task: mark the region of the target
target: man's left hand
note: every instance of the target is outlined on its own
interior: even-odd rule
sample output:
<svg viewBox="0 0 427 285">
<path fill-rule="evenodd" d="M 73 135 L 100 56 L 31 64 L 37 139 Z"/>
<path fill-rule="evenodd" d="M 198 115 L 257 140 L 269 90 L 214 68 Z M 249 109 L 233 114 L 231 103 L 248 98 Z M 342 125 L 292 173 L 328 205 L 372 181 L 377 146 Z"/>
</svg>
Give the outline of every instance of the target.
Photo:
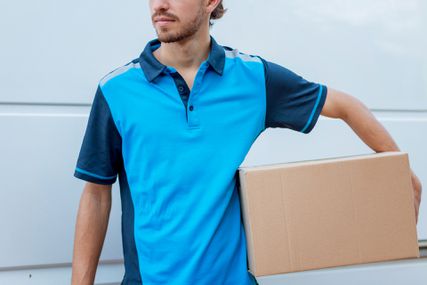
<svg viewBox="0 0 427 285">
<path fill-rule="evenodd" d="M 422 186 L 420 181 L 413 171 L 411 171 L 411 176 L 412 184 L 414 192 L 414 204 L 415 210 L 416 224 L 418 221 L 418 217 L 420 204 L 421 200 Z"/>
</svg>

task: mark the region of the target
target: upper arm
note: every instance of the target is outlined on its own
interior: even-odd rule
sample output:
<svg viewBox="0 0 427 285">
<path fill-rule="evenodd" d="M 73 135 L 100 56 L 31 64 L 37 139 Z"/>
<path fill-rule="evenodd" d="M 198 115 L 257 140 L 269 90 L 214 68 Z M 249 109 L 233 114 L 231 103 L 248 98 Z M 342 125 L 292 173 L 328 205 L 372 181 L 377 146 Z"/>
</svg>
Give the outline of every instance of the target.
<svg viewBox="0 0 427 285">
<path fill-rule="evenodd" d="M 108 191 L 111 191 L 112 187 L 112 184 L 103 184 L 88 182 L 86 182 L 84 188 L 91 192 L 100 192 L 104 193 Z"/>
<path fill-rule="evenodd" d="M 327 86 L 309 81 L 282 66 L 265 60 L 261 58 L 264 65 L 267 103 L 266 110 L 266 127 L 276 127 L 289 128 L 304 133 L 309 133 L 313 128 L 316 123 L 324 104 L 327 92 Z"/>
<path fill-rule="evenodd" d="M 112 198 L 112 184 L 101 184 L 89 182 L 86 182 L 84 186 L 82 195 L 82 199 L 87 200 L 93 201 L 99 203 L 99 205 L 103 205 L 104 207 L 108 208 L 111 206 Z"/>
<path fill-rule="evenodd" d="M 328 88 L 327 98 L 325 102 L 324 106 L 321 112 L 321 115 L 326 116 L 332 118 L 339 118 L 345 120 L 349 112 L 350 111 L 364 106 L 360 101 L 352 96 L 345 93 L 332 88 Z"/>
</svg>

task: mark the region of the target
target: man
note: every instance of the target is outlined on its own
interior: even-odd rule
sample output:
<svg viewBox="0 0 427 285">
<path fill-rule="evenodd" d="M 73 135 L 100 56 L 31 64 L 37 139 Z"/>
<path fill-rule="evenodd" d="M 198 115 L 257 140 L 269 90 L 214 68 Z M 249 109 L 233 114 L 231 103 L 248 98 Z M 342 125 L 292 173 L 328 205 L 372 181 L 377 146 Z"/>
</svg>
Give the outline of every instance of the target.
<svg viewBox="0 0 427 285">
<path fill-rule="evenodd" d="M 111 185 L 119 176 L 122 207 L 122 227 L 125 274 L 122 284 L 225 285 L 243 285 L 256 284 L 256 280 L 247 270 L 245 234 L 241 219 L 236 184 L 237 169 L 259 134 L 267 127 L 284 127 L 307 133 L 312 130 L 320 114 L 330 117 L 343 119 L 367 145 L 377 152 L 399 150 L 395 142 L 363 104 L 353 97 L 322 85 L 308 81 L 286 69 L 257 56 L 243 54 L 230 48 L 218 45 L 209 33 L 210 19 L 218 19 L 225 13 L 221 0 L 149 0 L 153 24 L 159 38 L 149 42 L 139 58 L 109 74 L 100 81 L 93 103 L 85 136 L 74 176 L 87 181 L 81 199 L 76 225 L 72 284 L 92 284 L 106 231 L 111 203 Z M 412 174 L 415 197 L 414 204 L 417 218 L 422 186 L 416 176 Z"/>
</svg>

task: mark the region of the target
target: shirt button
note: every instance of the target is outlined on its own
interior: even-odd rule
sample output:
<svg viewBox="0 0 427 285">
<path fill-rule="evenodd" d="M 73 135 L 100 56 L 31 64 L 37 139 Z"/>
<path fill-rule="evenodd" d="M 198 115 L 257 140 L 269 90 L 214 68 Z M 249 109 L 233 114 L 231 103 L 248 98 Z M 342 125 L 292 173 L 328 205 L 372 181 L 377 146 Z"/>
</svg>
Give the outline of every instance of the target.
<svg viewBox="0 0 427 285">
<path fill-rule="evenodd" d="M 193 111 L 194 108 L 193 105 L 190 105 L 189 108 L 190 111 Z"/>
<path fill-rule="evenodd" d="M 183 92 L 184 91 L 184 87 L 183 86 L 179 86 L 178 88 L 179 92 Z"/>
</svg>

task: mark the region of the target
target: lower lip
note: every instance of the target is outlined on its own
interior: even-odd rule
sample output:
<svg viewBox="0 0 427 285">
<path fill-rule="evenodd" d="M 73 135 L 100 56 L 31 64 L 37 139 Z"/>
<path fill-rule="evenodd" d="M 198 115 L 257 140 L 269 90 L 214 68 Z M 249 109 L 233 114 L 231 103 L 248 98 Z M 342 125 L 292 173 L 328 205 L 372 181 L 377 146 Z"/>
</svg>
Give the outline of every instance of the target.
<svg viewBox="0 0 427 285">
<path fill-rule="evenodd" d="M 174 22 L 175 21 L 157 21 L 156 23 L 160 26 L 164 26 Z"/>
</svg>

